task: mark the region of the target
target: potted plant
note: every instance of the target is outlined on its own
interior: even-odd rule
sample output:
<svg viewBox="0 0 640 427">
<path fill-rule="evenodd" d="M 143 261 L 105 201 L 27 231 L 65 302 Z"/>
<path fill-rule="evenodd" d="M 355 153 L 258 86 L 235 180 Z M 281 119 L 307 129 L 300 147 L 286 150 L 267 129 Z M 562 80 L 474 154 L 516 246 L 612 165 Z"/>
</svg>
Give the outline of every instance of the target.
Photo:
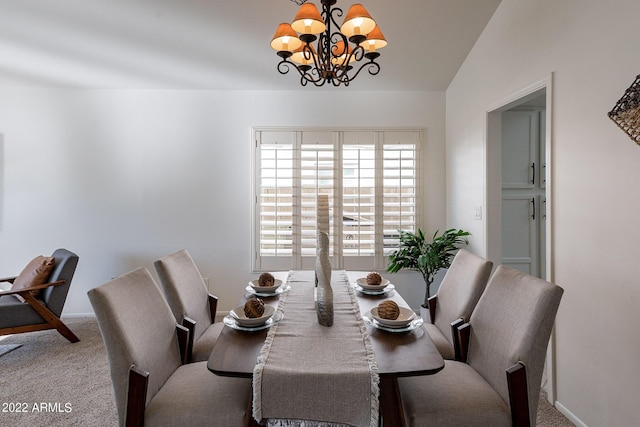
<svg viewBox="0 0 640 427">
<path fill-rule="evenodd" d="M 399 247 L 389 255 L 389 261 L 387 272 L 394 273 L 404 269 L 410 269 L 418 271 L 423 277 L 426 287 L 425 297 L 422 307 L 429 308 L 428 300 L 430 296 L 430 288 L 437 272 L 441 269 L 449 267 L 457 249 L 463 244 L 468 244 L 469 232 L 458 229 L 449 229 L 439 236 L 439 231 L 435 232 L 430 242 L 426 240 L 422 231 L 418 228 L 416 233 L 405 231 L 400 231 L 400 240 Z"/>
</svg>

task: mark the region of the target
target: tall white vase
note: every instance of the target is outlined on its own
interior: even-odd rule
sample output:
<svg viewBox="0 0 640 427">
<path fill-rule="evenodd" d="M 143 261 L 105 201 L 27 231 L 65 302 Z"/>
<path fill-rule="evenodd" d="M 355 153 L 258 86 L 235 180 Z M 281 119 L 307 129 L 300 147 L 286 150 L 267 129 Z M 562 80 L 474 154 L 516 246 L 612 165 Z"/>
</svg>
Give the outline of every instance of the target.
<svg viewBox="0 0 640 427">
<path fill-rule="evenodd" d="M 317 237 L 317 252 L 315 270 L 317 281 L 317 301 L 316 308 L 319 325 L 327 326 L 332 326 L 334 317 L 333 308 L 333 294 L 331 286 L 331 279 L 332 271 L 329 259 L 329 239 L 326 233 L 320 232 Z"/>
</svg>

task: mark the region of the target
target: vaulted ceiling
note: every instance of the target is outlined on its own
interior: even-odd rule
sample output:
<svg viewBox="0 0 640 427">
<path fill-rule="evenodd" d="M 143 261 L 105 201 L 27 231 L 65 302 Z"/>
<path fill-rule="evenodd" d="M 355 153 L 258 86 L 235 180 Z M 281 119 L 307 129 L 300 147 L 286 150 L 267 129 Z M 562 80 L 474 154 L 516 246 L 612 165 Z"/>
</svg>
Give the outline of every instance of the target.
<svg viewBox="0 0 640 427">
<path fill-rule="evenodd" d="M 299 7 L 291 0 L 1 0 L 0 5 L 0 87 L 15 86 L 107 88 L 246 90 L 297 90 L 301 87 L 295 70 L 284 76 L 277 72 L 276 65 L 279 59 L 268 44 L 279 22 L 291 22 Z M 414 90 L 437 91 L 445 90 L 499 4 L 499 0 L 339 0 L 336 5 L 346 12 L 351 4 L 360 1 L 377 21 L 390 44 L 380 52 L 381 73 L 375 77 L 363 73 L 349 86 L 349 90 Z"/>
</svg>

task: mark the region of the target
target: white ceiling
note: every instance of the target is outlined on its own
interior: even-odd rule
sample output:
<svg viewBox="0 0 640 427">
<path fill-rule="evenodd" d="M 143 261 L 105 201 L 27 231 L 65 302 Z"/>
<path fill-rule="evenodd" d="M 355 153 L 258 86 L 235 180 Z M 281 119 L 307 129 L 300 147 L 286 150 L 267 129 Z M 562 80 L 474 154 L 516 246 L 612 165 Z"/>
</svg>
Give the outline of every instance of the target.
<svg viewBox="0 0 640 427">
<path fill-rule="evenodd" d="M 301 87 L 295 69 L 285 76 L 277 73 L 276 66 L 279 59 L 268 44 L 279 22 L 291 22 L 299 6 L 289 0 L 0 0 L 0 87 L 20 86 L 96 88 L 146 88 L 236 90 L 296 90 Z M 360 0 L 379 24 L 389 43 L 380 53 L 381 73 L 374 77 L 363 73 L 349 86 L 350 90 L 405 90 L 440 91 L 445 90 L 500 2 L 495 0 Z M 346 11 L 356 0 L 338 0 L 337 6 Z"/>
</svg>

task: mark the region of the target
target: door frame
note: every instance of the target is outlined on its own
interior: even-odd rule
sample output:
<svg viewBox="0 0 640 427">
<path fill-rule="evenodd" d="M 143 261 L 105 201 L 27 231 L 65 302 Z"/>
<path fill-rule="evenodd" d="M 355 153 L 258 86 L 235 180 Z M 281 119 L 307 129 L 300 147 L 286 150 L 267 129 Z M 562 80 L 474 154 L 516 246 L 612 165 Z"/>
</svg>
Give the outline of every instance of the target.
<svg viewBox="0 0 640 427">
<path fill-rule="evenodd" d="M 545 93 L 545 133 L 544 137 L 545 151 L 545 183 L 546 197 L 545 212 L 546 218 L 545 273 L 547 281 L 554 282 L 553 245 L 554 228 L 552 215 L 553 209 L 553 155 L 553 124 L 552 120 L 553 98 L 553 72 L 549 76 L 518 91 L 490 105 L 486 110 L 486 117 L 485 154 L 486 164 L 484 205 L 486 209 L 485 234 L 485 251 L 487 258 L 493 261 L 496 265 L 500 263 L 502 255 L 501 207 L 502 187 L 501 177 L 502 163 L 501 147 L 502 143 L 502 130 L 501 113 L 539 96 Z M 554 404 L 556 391 L 555 384 L 555 364 L 554 349 L 555 333 L 552 331 L 547 351 L 546 360 L 547 397 L 550 403 Z"/>
</svg>

